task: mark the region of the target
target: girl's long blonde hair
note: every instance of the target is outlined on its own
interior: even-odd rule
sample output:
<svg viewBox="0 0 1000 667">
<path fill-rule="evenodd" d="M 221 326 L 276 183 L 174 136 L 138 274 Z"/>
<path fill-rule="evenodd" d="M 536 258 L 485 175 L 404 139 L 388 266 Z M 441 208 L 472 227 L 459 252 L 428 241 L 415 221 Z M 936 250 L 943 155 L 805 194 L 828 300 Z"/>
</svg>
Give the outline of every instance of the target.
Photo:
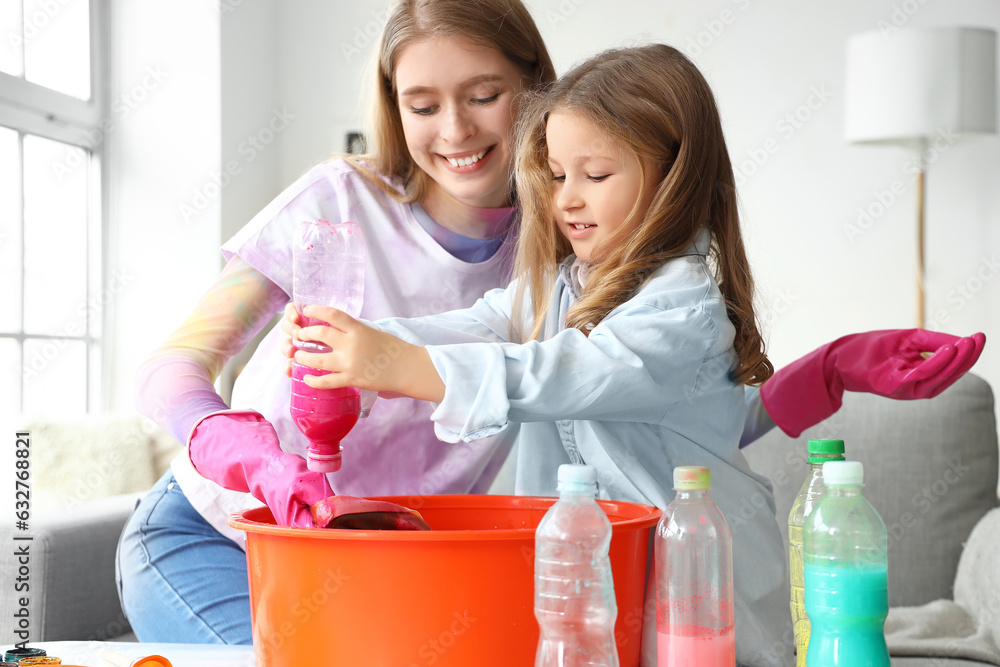
<svg viewBox="0 0 1000 667">
<path fill-rule="evenodd" d="M 637 160 L 648 159 L 657 165 L 659 172 L 642 174 L 659 182 L 644 218 L 636 226 L 624 224 L 593 252 L 599 257 L 587 279 L 587 290 L 568 312 L 565 325 L 589 334 L 590 328 L 630 298 L 658 266 L 690 249 L 700 228 L 710 229 L 712 237 L 710 257 L 730 320 L 736 329 L 737 382 L 755 385 L 763 382 L 773 374 L 756 321 L 753 306 L 754 286 L 740 231 L 734 177 L 714 96 L 706 80 L 688 58 L 670 46 L 656 45 L 607 51 L 574 68 L 546 92 L 534 95 L 522 113 L 518 136 L 515 175 L 522 215 L 514 275 L 521 276 L 514 304 L 525 304 L 530 297 L 533 328 L 527 339 L 540 338 L 558 265 L 573 249 L 554 223 L 552 208 L 552 175 L 548 165 L 545 128 L 549 115 L 556 110 L 581 114 L 631 150 Z M 517 311 L 513 321 L 524 321 Z"/>
<path fill-rule="evenodd" d="M 409 202 L 420 201 L 427 189 L 429 177 L 414 162 L 408 151 L 402 127 L 396 89 L 396 68 L 401 51 L 410 44 L 434 36 L 464 37 L 477 44 L 498 50 L 522 72 L 525 91 L 555 79 L 554 69 L 542 38 L 529 12 L 520 0 L 399 0 L 390 11 L 377 52 L 375 92 L 369 119 L 369 133 L 366 138 L 369 151 L 366 155 L 345 158 L 373 183 L 400 201 Z M 385 182 L 385 178 L 403 184 L 401 195 Z"/>
</svg>

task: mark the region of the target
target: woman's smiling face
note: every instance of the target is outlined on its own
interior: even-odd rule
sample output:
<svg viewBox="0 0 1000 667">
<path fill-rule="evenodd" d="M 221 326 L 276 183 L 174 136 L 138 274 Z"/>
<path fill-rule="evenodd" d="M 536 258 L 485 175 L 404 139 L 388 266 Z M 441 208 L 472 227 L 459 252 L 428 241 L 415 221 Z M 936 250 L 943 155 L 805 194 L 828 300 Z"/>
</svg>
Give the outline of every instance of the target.
<svg viewBox="0 0 1000 667">
<path fill-rule="evenodd" d="M 396 67 L 396 90 L 406 144 L 413 160 L 444 193 L 464 204 L 479 208 L 495 208 L 509 205 L 511 158 L 510 136 L 516 107 L 515 97 L 521 90 L 521 71 L 499 51 L 459 37 L 437 36 L 410 44 L 401 51 Z"/>
</svg>

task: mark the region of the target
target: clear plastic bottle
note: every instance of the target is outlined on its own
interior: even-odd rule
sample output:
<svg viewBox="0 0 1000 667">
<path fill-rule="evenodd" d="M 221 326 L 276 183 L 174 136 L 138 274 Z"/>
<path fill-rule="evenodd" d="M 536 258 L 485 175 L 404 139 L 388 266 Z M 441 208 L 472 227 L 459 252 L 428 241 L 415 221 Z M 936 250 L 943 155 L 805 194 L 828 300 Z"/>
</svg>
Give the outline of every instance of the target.
<svg viewBox="0 0 1000 667">
<path fill-rule="evenodd" d="M 732 545 L 731 531 L 722 513 L 709 495 L 711 471 L 707 467 L 682 466 L 674 468 L 673 479 L 676 495 L 664 512 L 657 527 L 655 541 L 655 562 L 657 609 L 657 667 L 733 667 L 735 663 Z"/>
<path fill-rule="evenodd" d="M 293 299 L 305 327 L 322 323 L 318 320 L 301 316 L 304 305 L 322 305 L 335 307 L 356 318 L 360 313 L 363 296 L 366 250 L 364 238 L 360 226 L 353 222 L 334 224 L 322 219 L 301 222 L 293 249 Z M 325 375 L 327 371 L 309 368 L 293 361 L 290 412 L 297 426 L 310 441 L 307 463 L 310 470 L 322 472 L 334 472 L 340 469 L 342 462 L 341 440 L 353 427 L 361 413 L 361 394 L 357 388 L 315 389 L 304 383 L 304 375 Z M 296 347 L 309 351 L 327 352 L 330 348 L 319 342 L 295 341 Z"/>
<path fill-rule="evenodd" d="M 826 494 L 826 487 L 823 481 L 823 464 L 827 461 L 844 460 L 844 440 L 813 439 L 808 441 L 808 455 L 809 473 L 793 503 L 788 520 L 788 526 L 790 577 L 790 602 L 796 651 L 796 667 L 805 667 L 807 649 L 810 633 L 810 625 L 804 601 L 803 542 L 803 531 L 805 520 L 818 503 Z"/>
<path fill-rule="evenodd" d="M 889 667 L 890 659 L 884 635 L 884 623 L 888 614 L 887 555 L 887 535 L 885 526 L 877 512 L 861 493 L 863 482 L 863 465 L 855 461 L 825 462 L 823 473 L 828 492 L 809 516 L 804 533 L 804 562 L 805 604 L 811 623 L 811 633 L 807 654 L 807 667 Z"/>
<path fill-rule="evenodd" d="M 614 631 L 617 609 L 610 562 L 608 555 L 612 531 L 609 519 L 596 500 L 596 471 L 592 466 L 564 464 L 558 470 L 559 500 L 551 506 L 535 531 L 535 615 L 540 627 L 540 638 L 535 663 L 536 667 L 617 667 L 619 663 Z"/>
</svg>

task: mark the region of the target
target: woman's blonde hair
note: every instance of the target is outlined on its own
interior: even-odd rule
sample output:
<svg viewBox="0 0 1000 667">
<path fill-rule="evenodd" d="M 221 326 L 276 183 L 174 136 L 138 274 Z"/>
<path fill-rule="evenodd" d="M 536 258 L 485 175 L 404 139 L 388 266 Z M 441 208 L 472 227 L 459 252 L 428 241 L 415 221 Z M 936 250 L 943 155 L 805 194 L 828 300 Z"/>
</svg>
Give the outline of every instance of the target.
<svg viewBox="0 0 1000 667">
<path fill-rule="evenodd" d="M 547 163 L 546 124 L 552 111 L 568 111 L 589 119 L 632 152 L 641 165 L 644 159 L 657 165 L 657 173 L 642 173 L 658 183 L 645 217 L 636 224 L 624 224 L 595 250 L 598 260 L 587 278 L 588 289 L 566 314 L 566 326 L 589 333 L 590 328 L 631 297 L 658 266 L 690 249 L 700 228 L 708 228 L 712 236 L 710 258 L 736 334 L 735 347 L 739 362 L 734 374 L 739 383 L 760 384 L 773 374 L 755 318 L 753 304 L 754 286 L 740 231 L 734 177 L 714 96 L 706 80 L 691 61 L 674 48 L 660 44 L 607 51 L 574 68 L 547 91 L 534 95 L 523 111 L 519 125 L 515 174 L 522 215 L 514 275 L 521 276 L 514 304 L 526 304 L 530 296 L 533 327 L 528 339 L 540 338 L 558 264 L 574 251 L 552 220 L 552 174 Z M 518 313 L 514 321 L 524 321 Z"/>
<path fill-rule="evenodd" d="M 399 0 L 390 11 L 377 52 L 375 92 L 371 110 L 367 140 L 368 155 L 346 158 L 380 188 L 403 202 L 420 201 L 426 191 L 429 177 L 414 162 L 407 149 L 398 103 L 395 77 L 399 55 L 407 45 L 435 36 L 462 37 L 480 45 L 498 50 L 521 71 L 523 87 L 528 90 L 538 85 L 551 83 L 555 78 L 554 69 L 542 38 L 529 12 L 520 0 Z M 399 194 L 385 183 L 384 178 L 403 184 L 403 193 Z"/>
</svg>

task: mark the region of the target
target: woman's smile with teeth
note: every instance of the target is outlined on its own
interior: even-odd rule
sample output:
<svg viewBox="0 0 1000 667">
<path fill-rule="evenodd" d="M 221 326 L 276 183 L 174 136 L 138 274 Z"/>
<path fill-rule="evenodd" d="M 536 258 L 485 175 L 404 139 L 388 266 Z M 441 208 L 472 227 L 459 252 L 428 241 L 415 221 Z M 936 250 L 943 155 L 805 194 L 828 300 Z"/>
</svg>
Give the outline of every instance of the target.
<svg viewBox="0 0 1000 667">
<path fill-rule="evenodd" d="M 571 223 L 571 226 L 578 230 L 583 230 L 594 226 L 596 226 L 591 224 L 577 223 Z"/>
<path fill-rule="evenodd" d="M 452 158 L 450 157 L 446 158 L 453 166 L 458 167 L 471 165 L 479 161 L 488 152 L 489 148 L 488 148 L 469 156 L 457 158 Z"/>
</svg>

